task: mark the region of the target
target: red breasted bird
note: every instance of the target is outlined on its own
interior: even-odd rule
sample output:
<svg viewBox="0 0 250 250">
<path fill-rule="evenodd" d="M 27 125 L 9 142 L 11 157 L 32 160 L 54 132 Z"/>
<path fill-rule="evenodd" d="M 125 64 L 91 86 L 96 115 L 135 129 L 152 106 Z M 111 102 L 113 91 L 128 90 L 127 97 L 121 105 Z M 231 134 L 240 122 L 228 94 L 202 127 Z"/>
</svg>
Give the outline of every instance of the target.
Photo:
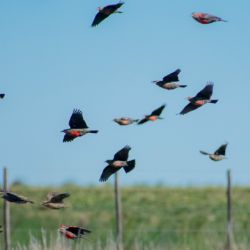
<svg viewBox="0 0 250 250">
<path fill-rule="evenodd" d="M 120 125 L 126 126 L 124 125 L 129 125 L 131 124 L 139 121 L 139 119 L 134 119 L 127 117 L 123 117 L 119 118 L 115 118 L 113 121 Z"/>
<path fill-rule="evenodd" d="M 144 118 L 138 122 L 138 124 L 142 124 L 148 121 L 156 121 L 158 119 L 162 119 L 164 118 L 160 117 L 161 114 L 166 105 L 165 104 L 161 106 L 155 110 L 149 115 L 145 115 L 145 118 Z"/>
<path fill-rule="evenodd" d="M 71 239 L 76 239 L 84 237 L 86 234 L 91 233 L 91 231 L 80 227 L 75 226 L 71 226 L 61 225 L 59 230 L 61 234 L 63 234 L 66 238 Z"/>
<path fill-rule="evenodd" d="M 70 194 L 68 193 L 62 193 L 50 192 L 47 196 L 47 200 L 42 203 L 42 205 L 48 208 L 54 209 L 58 209 L 66 207 L 63 201 L 66 198 L 70 196 Z"/>
<path fill-rule="evenodd" d="M 204 151 L 201 150 L 200 153 L 206 155 L 208 155 L 211 160 L 215 161 L 219 161 L 225 159 L 226 148 L 227 148 L 228 143 L 222 145 L 213 153 L 208 153 Z"/>
<path fill-rule="evenodd" d="M 0 95 L 0 99 L 3 99 L 5 96 L 5 94 L 1 93 Z"/>
<path fill-rule="evenodd" d="M 116 11 L 125 3 L 121 2 L 119 3 L 110 5 L 103 7 L 99 7 L 98 10 L 99 11 L 96 15 L 92 23 L 92 27 L 96 26 L 109 16 L 114 13 L 123 13 L 120 11 Z"/>
<path fill-rule="evenodd" d="M 184 107 L 184 109 L 179 113 L 183 115 L 200 107 L 207 103 L 212 103 L 214 104 L 218 102 L 218 100 L 212 100 L 210 99 L 212 95 L 213 91 L 213 84 L 212 82 L 208 82 L 208 84 L 194 97 L 188 97 L 188 99 L 190 103 Z"/>
<path fill-rule="evenodd" d="M 83 118 L 82 113 L 80 110 L 74 109 L 70 119 L 69 122 L 70 129 L 66 129 L 60 132 L 64 132 L 65 134 L 63 141 L 64 142 L 68 142 L 73 140 L 78 137 L 85 135 L 87 133 L 98 133 L 98 130 L 90 130 L 87 125 Z"/>
<path fill-rule="evenodd" d="M 34 203 L 34 202 L 23 196 L 15 194 L 15 193 L 1 191 L 2 194 L 3 192 L 2 198 L 9 202 L 15 203 L 18 204 L 33 203 Z"/>
<path fill-rule="evenodd" d="M 157 80 L 152 82 L 154 83 L 160 87 L 165 89 L 170 90 L 175 89 L 180 87 L 183 88 L 184 88 L 188 85 L 182 85 L 177 83 L 175 83 L 179 81 L 179 80 L 178 76 L 181 71 L 182 70 L 178 69 L 173 72 L 165 76 L 162 80 Z"/>
<path fill-rule="evenodd" d="M 198 22 L 202 24 L 209 24 L 215 22 L 224 21 L 222 22 L 227 22 L 227 21 L 222 19 L 222 18 L 212 15 L 206 13 L 198 12 L 193 12 L 192 15 L 193 18 Z"/>
<path fill-rule="evenodd" d="M 129 161 L 126 160 L 128 160 L 129 152 L 131 148 L 131 147 L 127 145 L 116 153 L 113 158 L 113 160 L 107 160 L 108 166 L 104 168 L 104 169 L 99 180 L 100 181 L 102 182 L 107 181 L 110 176 L 122 168 L 123 168 L 126 173 L 127 173 L 134 169 L 136 163 L 134 159 Z"/>
</svg>

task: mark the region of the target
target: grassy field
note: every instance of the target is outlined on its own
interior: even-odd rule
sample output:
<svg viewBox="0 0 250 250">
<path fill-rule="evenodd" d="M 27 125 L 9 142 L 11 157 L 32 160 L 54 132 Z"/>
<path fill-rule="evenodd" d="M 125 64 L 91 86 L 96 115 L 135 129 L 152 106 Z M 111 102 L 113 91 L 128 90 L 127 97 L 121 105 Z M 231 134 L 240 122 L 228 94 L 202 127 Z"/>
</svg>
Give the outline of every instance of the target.
<svg viewBox="0 0 250 250">
<path fill-rule="evenodd" d="M 178 188 L 156 187 L 136 187 L 122 188 L 123 213 L 124 219 L 124 232 L 125 250 L 152 249 L 158 250 L 169 249 L 193 250 L 224 249 L 226 238 L 226 201 L 225 188 Z M 21 205 L 11 204 L 11 210 L 12 242 L 14 247 L 20 246 L 16 249 L 56 249 L 77 249 L 102 249 L 109 250 L 114 249 L 114 230 L 115 226 L 114 215 L 114 196 L 112 187 L 108 186 L 83 188 L 72 185 L 66 185 L 53 191 L 71 192 L 71 197 L 66 200 L 67 208 L 60 210 L 50 210 L 39 205 L 51 188 L 38 188 L 19 185 L 13 185 L 11 191 L 24 195 L 34 200 L 36 204 Z M 233 188 L 233 195 L 234 235 L 237 249 L 250 249 L 250 188 Z M 83 226 L 94 232 L 78 242 L 60 239 L 57 229 L 62 224 Z M 0 237 L 0 245 L 3 245 L 2 237 Z M 0 207 L 0 212 L 2 215 L 2 201 Z M 2 224 L 2 217 L 0 223 Z"/>
</svg>

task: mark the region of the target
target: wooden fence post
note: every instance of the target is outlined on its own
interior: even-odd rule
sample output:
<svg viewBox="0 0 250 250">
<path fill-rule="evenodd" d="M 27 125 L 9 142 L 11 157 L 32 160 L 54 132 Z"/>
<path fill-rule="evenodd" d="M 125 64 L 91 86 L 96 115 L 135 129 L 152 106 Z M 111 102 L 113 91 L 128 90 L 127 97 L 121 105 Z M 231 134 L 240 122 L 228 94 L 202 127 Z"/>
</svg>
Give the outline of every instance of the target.
<svg viewBox="0 0 250 250">
<path fill-rule="evenodd" d="M 3 228 L 4 232 L 4 249 L 6 250 L 10 250 L 11 248 L 10 228 L 10 211 L 9 204 L 5 199 L 4 202 L 3 210 L 4 222 Z M 8 191 L 8 176 L 7 169 L 8 168 L 4 167 L 3 172 L 3 191 L 6 192 Z"/>
<path fill-rule="evenodd" d="M 122 216 L 122 211 L 121 196 L 119 182 L 119 176 L 117 171 L 115 174 L 115 181 L 114 185 L 115 195 L 115 200 L 116 218 L 116 242 L 117 250 L 123 250 L 123 233 Z"/>
<path fill-rule="evenodd" d="M 229 250 L 233 250 L 233 229 L 232 212 L 232 194 L 231 177 L 231 171 L 229 168 L 227 171 L 227 244 L 226 249 Z"/>
</svg>

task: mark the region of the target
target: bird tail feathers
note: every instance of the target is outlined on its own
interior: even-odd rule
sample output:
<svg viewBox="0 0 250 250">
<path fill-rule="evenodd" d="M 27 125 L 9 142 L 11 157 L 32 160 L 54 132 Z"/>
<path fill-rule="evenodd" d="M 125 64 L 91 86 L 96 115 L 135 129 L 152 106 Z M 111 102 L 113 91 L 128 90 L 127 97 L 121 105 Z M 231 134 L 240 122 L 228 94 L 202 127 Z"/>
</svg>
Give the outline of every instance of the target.
<svg viewBox="0 0 250 250">
<path fill-rule="evenodd" d="M 204 155 L 208 155 L 210 154 L 204 151 L 200 150 L 200 153 Z"/>
<path fill-rule="evenodd" d="M 214 104 L 218 102 L 218 100 L 209 100 L 211 101 L 209 102 Z"/>
<path fill-rule="evenodd" d="M 183 88 L 187 87 L 187 85 L 179 85 L 179 87 Z"/>
<path fill-rule="evenodd" d="M 89 133 L 98 133 L 98 130 L 91 130 L 89 131 L 87 132 Z"/>
</svg>

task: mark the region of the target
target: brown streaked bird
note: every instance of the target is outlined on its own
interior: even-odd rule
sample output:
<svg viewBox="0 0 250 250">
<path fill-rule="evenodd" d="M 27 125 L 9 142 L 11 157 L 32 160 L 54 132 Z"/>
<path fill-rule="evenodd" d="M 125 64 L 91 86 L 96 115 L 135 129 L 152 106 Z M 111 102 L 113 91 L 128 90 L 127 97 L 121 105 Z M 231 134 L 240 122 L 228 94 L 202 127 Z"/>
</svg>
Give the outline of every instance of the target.
<svg viewBox="0 0 250 250">
<path fill-rule="evenodd" d="M 120 117 L 122 118 L 117 118 L 113 119 L 113 121 L 122 126 L 124 126 L 129 125 L 133 123 L 136 123 L 140 120 L 138 119 L 134 119 L 127 117 Z"/>
<path fill-rule="evenodd" d="M 70 129 L 66 129 L 60 132 L 64 132 L 65 133 L 64 137 L 63 142 L 69 142 L 73 140 L 78 137 L 82 136 L 88 133 L 98 133 L 98 130 L 92 130 L 88 129 L 88 127 L 84 119 L 83 118 L 82 113 L 80 110 L 76 109 L 74 109 L 70 119 L 69 122 Z"/>
<path fill-rule="evenodd" d="M 173 72 L 167 75 L 161 80 L 151 81 L 160 87 L 168 90 L 172 90 L 178 88 L 185 88 L 187 85 L 178 84 L 179 79 L 178 76 L 181 71 L 182 70 L 178 69 Z"/>
<path fill-rule="evenodd" d="M 75 239 L 82 238 L 87 234 L 91 233 L 91 231 L 87 229 L 82 228 L 77 226 L 71 226 L 61 225 L 59 230 L 61 234 L 62 234 L 68 239 Z"/>
<path fill-rule="evenodd" d="M 121 2 L 120 3 L 109 5 L 104 7 L 100 7 L 98 8 L 98 12 L 95 17 L 92 23 L 92 27 L 96 26 L 109 16 L 114 13 L 123 13 L 120 11 L 116 11 L 125 3 Z"/>
<path fill-rule="evenodd" d="M 183 115 L 200 107 L 206 104 L 207 103 L 212 103 L 214 104 L 218 102 L 218 100 L 212 100 L 210 99 L 212 95 L 213 91 L 213 84 L 212 82 L 208 82 L 208 83 L 200 92 L 199 91 L 195 97 L 188 97 L 188 99 L 190 103 L 184 107 L 184 108 L 179 114 Z"/>
<path fill-rule="evenodd" d="M 33 204 L 34 202 L 23 196 L 19 195 L 16 194 L 11 192 L 7 192 L 1 191 L 2 194 L 3 192 L 2 198 L 9 202 L 15 203 L 18 204 L 22 204 L 31 203 Z"/>
<path fill-rule="evenodd" d="M 204 151 L 201 150 L 200 153 L 204 155 L 208 155 L 210 159 L 214 161 L 218 161 L 222 160 L 226 158 L 225 156 L 226 150 L 228 143 L 226 143 L 222 145 L 213 153 L 208 153 Z"/>
<path fill-rule="evenodd" d="M 58 209 L 66 207 L 63 201 L 66 198 L 70 196 L 70 194 L 68 193 L 62 193 L 50 192 L 47 196 L 47 200 L 42 203 L 42 205 L 48 208 L 54 209 Z"/>
<path fill-rule="evenodd" d="M 0 94 L 0 99 L 3 99 L 5 96 L 5 94 L 3 93 Z"/>
<path fill-rule="evenodd" d="M 155 121 L 159 119 L 163 119 L 164 118 L 160 117 L 161 114 L 166 105 L 165 104 L 161 106 L 155 110 L 149 115 L 145 115 L 145 118 L 141 119 L 137 124 L 139 124 L 139 125 L 144 123 L 148 121 Z"/>
<path fill-rule="evenodd" d="M 131 147 L 127 145 L 116 153 L 113 158 L 113 160 L 107 160 L 108 166 L 104 168 L 104 169 L 99 180 L 99 181 L 103 182 L 107 181 L 110 176 L 115 173 L 122 168 L 123 168 L 126 173 L 127 173 L 133 170 L 135 166 L 135 159 L 128 161 L 129 152 L 131 149 Z"/>
</svg>

